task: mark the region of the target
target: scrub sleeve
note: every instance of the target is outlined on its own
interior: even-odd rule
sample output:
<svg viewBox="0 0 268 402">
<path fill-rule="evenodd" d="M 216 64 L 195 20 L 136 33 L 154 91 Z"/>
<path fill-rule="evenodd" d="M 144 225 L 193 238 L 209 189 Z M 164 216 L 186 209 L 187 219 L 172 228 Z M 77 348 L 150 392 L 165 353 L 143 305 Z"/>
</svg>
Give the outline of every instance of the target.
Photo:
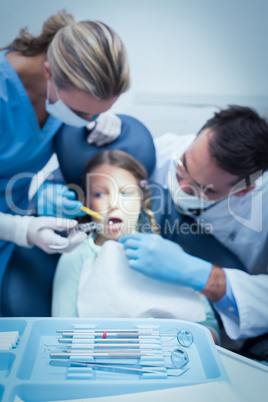
<svg viewBox="0 0 268 402">
<path fill-rule="evenodd" d="M 20 215 L 26 215 L 29 202 L 28 193 L 31 182 L 33 176 L 44 167 L 54 152 L 53 138 L 63 123 L 51 116 L 47 120 L 44 126 L 40 129 L 33 107 L 24 86 L 17 73 L 10 64 L 5 56 L 9 50 L 0 51 L 0 167 L 0 212 L 5 214 Z M 0 240 L 0 293 L 3 275 L 15 245 L 15 243 Z"/>
</svg>

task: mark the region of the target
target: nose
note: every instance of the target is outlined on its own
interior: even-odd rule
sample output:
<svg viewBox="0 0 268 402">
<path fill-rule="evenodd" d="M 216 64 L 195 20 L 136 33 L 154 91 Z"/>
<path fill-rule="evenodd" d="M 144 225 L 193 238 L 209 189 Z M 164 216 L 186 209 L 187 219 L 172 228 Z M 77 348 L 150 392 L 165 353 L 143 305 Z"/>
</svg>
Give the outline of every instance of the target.
<svg viewBox="0 0 268 402">
<path fill-rule="evenodd" d="M 119 209 L 119 196 L 118 194 L 114 194 L 109 196 L 107 208 L 109 214 L 110 213 L 114 211 Z"/>
</svg>

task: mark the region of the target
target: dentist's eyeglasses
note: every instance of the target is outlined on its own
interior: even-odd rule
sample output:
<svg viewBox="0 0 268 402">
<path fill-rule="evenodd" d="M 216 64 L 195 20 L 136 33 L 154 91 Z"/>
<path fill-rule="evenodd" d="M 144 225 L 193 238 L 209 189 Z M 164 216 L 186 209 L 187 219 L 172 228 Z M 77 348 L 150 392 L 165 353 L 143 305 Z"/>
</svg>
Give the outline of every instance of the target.
<svg viewBox="0 0 268 402">
<path fill-rule="evenodd" d="M 221 201 L 231 194 L 228 192 L 221 196 L 215 199 L 208 198 L 207 192 L 213 191 L 213 185 L 209 185 L 205 186 L 201 185 L 195 181 L 189 173 L 187 167 L 186 163 L 186 159 L 185 152 L 182 156 L 179 152 L 173 155 L 173 162 L 175 166 L 176 170 L 176 174 L 178 181 L 183 180 L 187 180 L 191 183 L 186 185 L 186 187 L 193 189 L 194 195 L 195 195 L 208 201 L 213 205 Z M 246 188 L 250 185 L 249 177 L 246 177 L 242 182 L 241 188 L 239 190 Z M 238 184 L 241 182 L 239 180 Z M 231 187 L 230 190 L 231 192 Z"/>
<path fill-rule="evenodd" d="M 187 180 L 191 183 L 187 187 L 191 186 L 194 190 L 195 195 L 196 195 L 201 198 L 208 199 L 207 194 L 206 196 L 205 192 L 207 188 L 195 182 L 195 181 L 191 176 L 188 171 L 186 166 L 186 162 L 185 153 L 181 156 L 181 154 L 177 153 L 173 155 L 173 162 L 175 166 L 176 170 L 176 173 L 178 181 L 183 180 Z"/>
</svg>

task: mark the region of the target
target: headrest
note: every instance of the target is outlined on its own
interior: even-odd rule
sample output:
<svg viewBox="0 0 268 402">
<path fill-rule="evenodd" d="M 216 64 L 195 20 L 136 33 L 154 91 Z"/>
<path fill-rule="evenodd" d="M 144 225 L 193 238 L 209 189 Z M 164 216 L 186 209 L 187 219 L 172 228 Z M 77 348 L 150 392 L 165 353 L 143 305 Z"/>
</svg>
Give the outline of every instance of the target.
<svg viewBox="0 0 268 402">
<path fill-rule="evenodd" d="M 56 137 L 56 151 L 61 170 L 67 185 L 73 183 L 80 185 L 85 165 L 94 155 L 102 151 L 116 149 L 124 151 L 128 153 L 138 160 L 145 168 L 149 177 L 154 169 L 156 161 L 155 147 L 153 142 L 153 138 L 148 130 L 141 122 L 134 118 L 126 115 L 118 115 L 122 122 L 121 133 L 115 141 L 107 145 L 99 147 L 93 144 L 88 144 L 86 140 L 88 133 L 87 129 L 63 125 Z"/>
</svg>

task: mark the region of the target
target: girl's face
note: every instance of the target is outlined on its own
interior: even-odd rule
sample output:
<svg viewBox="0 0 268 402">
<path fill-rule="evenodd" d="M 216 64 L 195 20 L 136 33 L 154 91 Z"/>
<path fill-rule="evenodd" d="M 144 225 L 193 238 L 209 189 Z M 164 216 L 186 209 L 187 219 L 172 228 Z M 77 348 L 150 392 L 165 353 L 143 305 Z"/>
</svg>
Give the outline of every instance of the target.
<svg viewBox="0 0 268 402">
<path fill-rule="evenodd" d="M 87 175 L 87 183 L 89 191 L 87 198 L 90 208 L 104 216 L 108 220 L 113 222 L 112 226 L 107 223 L 99 234 L 96 240 L 96 244 L 102 245 L 104 241 L 111 239 L 116 240 L 124 234 L 134 232 L 141 208 L 142 202 L 142 192 L 135 177 L 129 171 L 115 166 L 107 165 L 101 165 Z M 94 217 L 94 221 L 98 222 Z"/>
</svg>

